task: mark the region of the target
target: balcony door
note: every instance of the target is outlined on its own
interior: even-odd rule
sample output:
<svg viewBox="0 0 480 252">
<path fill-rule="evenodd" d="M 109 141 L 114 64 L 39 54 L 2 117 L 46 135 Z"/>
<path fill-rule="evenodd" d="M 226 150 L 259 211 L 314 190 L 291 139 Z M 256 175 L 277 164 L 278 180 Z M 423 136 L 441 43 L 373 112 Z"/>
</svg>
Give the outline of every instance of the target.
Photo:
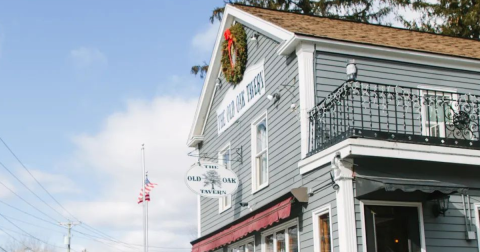
<svg viewBox="0 0 480 252">
<path fill-rule="evenodd" d="M 424 241 L 422 229 L 422 221 L 420 217 L 418 206 L 403 206 L 381 205 L 364 205 L 364 210 L 365 238 L 366 248 L 368 252 L 422 252 Z"/>
</svg>

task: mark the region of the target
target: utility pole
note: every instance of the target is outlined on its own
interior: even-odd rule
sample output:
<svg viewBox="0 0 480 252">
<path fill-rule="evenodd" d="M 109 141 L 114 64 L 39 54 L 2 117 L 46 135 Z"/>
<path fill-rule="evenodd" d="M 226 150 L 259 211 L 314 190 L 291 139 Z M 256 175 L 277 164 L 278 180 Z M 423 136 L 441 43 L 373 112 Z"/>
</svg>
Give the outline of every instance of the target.
<svg viewBox="0 0 480 252">
<path fill-rule="evenodd" d="M 70 252 L 71 246 L 71 228 L 74 226 L 79 225 L 82 223 L 80 222 L 70 222 L 70 221 L 66 223 L 58 223 L 62 226 L 64 226 L 68 228 L 68 235 L 65 242 L 67 245 L 67 252 Z"/>
</svg>

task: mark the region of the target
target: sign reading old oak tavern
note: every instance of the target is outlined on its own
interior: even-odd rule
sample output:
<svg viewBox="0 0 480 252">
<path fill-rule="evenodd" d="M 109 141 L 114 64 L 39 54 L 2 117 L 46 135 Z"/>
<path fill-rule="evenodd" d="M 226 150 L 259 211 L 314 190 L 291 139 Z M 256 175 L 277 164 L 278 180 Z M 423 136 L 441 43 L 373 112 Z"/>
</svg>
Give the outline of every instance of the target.
<svg viewBox="0 0 480 252">
<path fill-rule="evenodd" d="M 187 186 L 194 192 L 201 196 L 213 198 L 218 198 L 230 195 L 236 191 L 239 183 L 238 178 L 234 172 L 225 168 L 225 166 L 214 163 L 203 163 L 199 164 L 193 165 L 187 173 L 185 179 Z"/>
<path fill-rule="evenodd" d="M 217 115 L 217 122 L 218 136 L 227 129 L 254 104 L 264 95 L 265 91 L 264 64 L 263 60 L 261 62 L 249 67 L 245 71 L 244 76 L 241 82 L 235 85 L 231 85 L 227 91 L 224 98 L 216 111 Z"/>
</svg>

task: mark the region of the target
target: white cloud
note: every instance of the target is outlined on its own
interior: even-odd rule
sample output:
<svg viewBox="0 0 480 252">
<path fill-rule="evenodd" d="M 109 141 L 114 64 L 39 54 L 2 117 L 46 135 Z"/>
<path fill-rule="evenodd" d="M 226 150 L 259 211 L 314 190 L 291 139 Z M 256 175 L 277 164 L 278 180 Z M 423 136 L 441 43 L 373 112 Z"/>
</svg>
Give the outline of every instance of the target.
<svg viewBox="0 0 480 252">
<path fill-rule="evenodd" d="M 100 131 L 92 135 L 80 135 L 74 138 L 77 149 L 75 156 L 75 167 L 79 167 L 94 180 L 100 180 L 100 187 L 96 191 L 96 201 L 69 202 L 67 206 L 75 216 L 92 226 L 112 230 L 118 233 L 117 238 L 130 243 L 142 244 L 142 207 L 136 202 L 141 184 L 141 145 L 145 143 L 146 165 L 150 181 L 159 184 L 152 192 L 149 206 L 150 228 L 150 243 L 155 246 L 174 247 L 189 247 L 189 241 L 193 239 L 192 234 L 196 228 L 196 197 L 184 184 L 183 176 L 195 159 L 186 155 L 189 150 L 185 143 L 187 139 L 196 104 L 196 99 L 185 100 L 180 98 L 159 97 L 150 102 L 141 100 L 128 101 L 126 111 L 115 113 L 106 119 Z"/>
<path fill-rule="evenodd" d="M 76 185 L 73 180 L 65 175 L 60 174 L 56 173 L 50 173 L 36 169 L 30 169 L 29 170 L 32 175 L 51 193 L 55 194 L 68 193 L 78 193 L 81 191 Z M 30 188 L 35 189 L 41 189 L 35 181 L 24 169 L 20 168 L 20 172 L 19 173 L 22 181 L 24 181 Z"/>
<path fill-rule="evenodd" d="M 215 24 L 211 24 L 207 27 L 197 33 L 193 38 L 191 44 L 194 50 L 198 51 L 199 53 L 204 54 L 206 53 L 211 54 L 219 28 L 219 24 L 217 21 Z"/>
<path fill-rule="evenodd" d="M 95 48 L 84 47 L 80 47 L 70 51 L 70 57 L 74 66 L 80 69 L 84 69 L 100 67 L 104 67 L 108 65 L 108 60 L 105 54 L 100 51 L 99 49 Z"/>
<path fill-rule="evenodd" d="M 6 188 L 5 189 L 4 184 L 5 186 L 14 191 L 16 191 L 15 186 L 12 184 L 10 179 L 6 177 L 0 177 L 0 181 L 3 185 L 0 185 L 0 199 L 4 199 L 8 198 L 13 197 L 12 193 Z"/>
</svg>

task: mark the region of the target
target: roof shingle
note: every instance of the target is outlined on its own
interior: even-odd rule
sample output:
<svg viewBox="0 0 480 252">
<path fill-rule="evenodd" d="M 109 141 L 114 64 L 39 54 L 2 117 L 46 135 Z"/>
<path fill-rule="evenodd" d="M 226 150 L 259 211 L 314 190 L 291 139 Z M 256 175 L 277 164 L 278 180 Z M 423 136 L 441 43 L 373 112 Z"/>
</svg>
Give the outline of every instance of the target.
<svg viewBox="0 0 480 252">
<path fill-rule="evenodd" d="M 256 16 L 296 34 L 328 39 L 386 47 L 432 53 L 475 59 L 480 59 L 480 40 L 459 38 L 409 30 L 342 20 L 300 14 L 254 7 L 241 5 L 234 5 L 234 7 Z"/>
</svg>

